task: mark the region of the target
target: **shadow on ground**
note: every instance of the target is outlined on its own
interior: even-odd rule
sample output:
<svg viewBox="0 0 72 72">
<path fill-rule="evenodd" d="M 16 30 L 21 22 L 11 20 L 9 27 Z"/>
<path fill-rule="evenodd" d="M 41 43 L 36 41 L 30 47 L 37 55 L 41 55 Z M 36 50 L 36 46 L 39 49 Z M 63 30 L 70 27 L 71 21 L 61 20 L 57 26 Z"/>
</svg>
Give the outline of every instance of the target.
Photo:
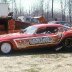
<svg viewBox="0 0 72 72">
<path fill-rule="evenodd" d="M 72 53 L 72 49 L 63 50 L 55 51 L 54 50 L 50 48 L 51 49 L 47 48 L 39 48 L 37 49 L 30 49 L 18 51 L 14 51 L 13 53 L 7 55 L 3 54 L 0 54 L 0 56 L 17 56 L 28 55 L 32 55 L 45 54 L 51 54 L 64 53 Z"/>
</svg>

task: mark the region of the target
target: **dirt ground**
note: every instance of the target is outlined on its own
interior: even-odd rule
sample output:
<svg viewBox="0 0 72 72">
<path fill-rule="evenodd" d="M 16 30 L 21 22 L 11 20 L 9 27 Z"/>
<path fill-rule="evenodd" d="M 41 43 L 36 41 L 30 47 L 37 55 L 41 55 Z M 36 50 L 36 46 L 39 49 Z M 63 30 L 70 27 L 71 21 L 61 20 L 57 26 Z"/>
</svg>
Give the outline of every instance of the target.
<svg viewBox="0 0 72 72">
<path fill-rule="evenodd" d="M 45 50 L 46 51 L 43 50 L 41 51 L 33 51 L 27 52 L 29 51 L 17 52 L 12 53 L 14 54 L 8 55 L 0 55 L 0 72 L 72 72 L 72 52 L 53 52 Z"/>
</svg>

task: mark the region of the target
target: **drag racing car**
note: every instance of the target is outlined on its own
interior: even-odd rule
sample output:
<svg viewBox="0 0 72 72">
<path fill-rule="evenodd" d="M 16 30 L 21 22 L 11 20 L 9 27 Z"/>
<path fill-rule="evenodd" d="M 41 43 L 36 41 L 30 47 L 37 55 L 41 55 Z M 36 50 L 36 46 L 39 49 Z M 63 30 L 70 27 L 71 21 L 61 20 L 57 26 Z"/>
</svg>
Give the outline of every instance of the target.
<svg viewBox="0 0 72 72">
<path fill-rule="evenodd" d="M 67 48 L 72 47 L 72 29 L 69 27 L 59 24 L 35 24 L 37 25 L 33 25 L 21 30 L 20 32 L 7 34 L 1 35 L 0 36 L 0 49 L 3 54 L 7 54 L 12 52 L 12 50 L 18 50 L 27 49 L 31 49 L 34 48 L 32 49 L 36 48 L 41 47 L 39 48 L 45 47 L 52 48 L 50 47 L 61 45 L 63 49 L 64 47 Z M 55 50 L 58 50 L 58 48 L 55 48 Z"/>
</svg>

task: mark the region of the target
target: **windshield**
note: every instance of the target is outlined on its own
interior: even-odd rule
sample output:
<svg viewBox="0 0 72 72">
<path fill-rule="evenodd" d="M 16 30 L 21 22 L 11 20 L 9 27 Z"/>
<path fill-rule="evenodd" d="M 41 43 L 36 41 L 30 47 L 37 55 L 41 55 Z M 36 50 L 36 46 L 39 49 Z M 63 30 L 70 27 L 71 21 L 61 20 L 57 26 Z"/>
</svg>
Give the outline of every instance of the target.
<svg viewBox="0 0 72 72">
<path fill-rule="evenodd" d="M 34 18 L 33 19 L 32 17 L 31 22 L 35 23 L 39 23 L 38 19 Z"/>
<path fill-rule="evenodd" d="M 25 29 L 21 30 L 22 33 L 30 34 L 34 34 L 36 32 L 37 28 L 33 26 L 30 26 Z"/>
</svg>

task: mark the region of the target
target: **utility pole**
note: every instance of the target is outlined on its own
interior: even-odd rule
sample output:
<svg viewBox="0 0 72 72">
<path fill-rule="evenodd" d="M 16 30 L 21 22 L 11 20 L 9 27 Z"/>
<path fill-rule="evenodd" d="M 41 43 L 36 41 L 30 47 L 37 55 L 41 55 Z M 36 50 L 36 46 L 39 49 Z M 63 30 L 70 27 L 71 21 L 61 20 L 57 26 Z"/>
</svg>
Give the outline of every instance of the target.
<svg viewBox="0 0 72 72">
<path fill-rule="evenodd" d="M 53 13 L 53 6 L 54 0 L 52 0 L 52 20 L 54 18 Z"/>
</svg>

